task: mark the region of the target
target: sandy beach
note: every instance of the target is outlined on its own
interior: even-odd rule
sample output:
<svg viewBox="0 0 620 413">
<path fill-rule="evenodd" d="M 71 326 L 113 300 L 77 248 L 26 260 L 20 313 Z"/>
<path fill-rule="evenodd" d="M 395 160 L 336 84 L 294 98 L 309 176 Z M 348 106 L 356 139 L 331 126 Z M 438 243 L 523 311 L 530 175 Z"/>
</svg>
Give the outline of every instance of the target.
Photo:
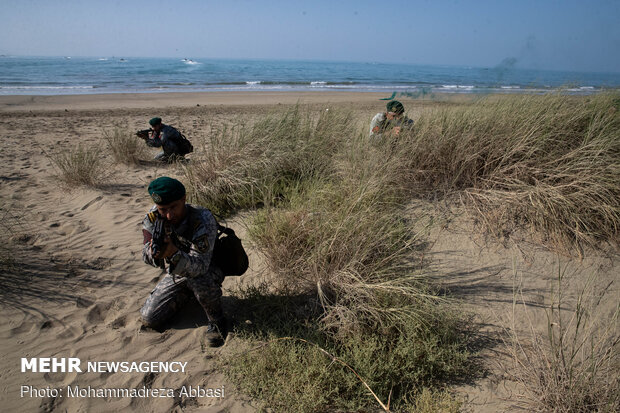
<svg viewBox="0 0 620 413">
<path fill-rule="evenodd" d="M 263 106 L 268 105 L 306 103 L 374 103 L 379 110 L 383 106 L 378 99 L 390 97 L 385 93 L 353 92 L 266 92 L 224 92 L 180 93 L 142 93 L 130 94 L 126 93 L 94 95 L 20 96 L 0 96 L 0 111 L 4 112 L 13 111 L 31 111 L 39 110 L 43 111 L 60 110 L 115 109 L 137 109 L 152 108 L 157 109 L 194 107 L 198 105 L 203 106 L 231 106 L 258 105 Z"/>
<path fill-rule="evenodd" d="M 2 317 L 0 324 L 0 405 L 3 411 L 45 412 L 170 411 L 233 412 L 254 412 L 259 404 L 240 393 L 226 378 L 216 363 L 221 356 L 241 351 L 239 340 L 231 334 L 223 347 L 211 349 L 200 346 L 207 319 L 197 306 L 190 306 L 163 332 L 141 329 L 138 311 L 163 272 L 143 264 L 141 257 L 141 220 L 152 204 L 145 189 L 151 180 L 161 175 L 181 176 L 176 167 L 150 164 L 129 166 L 114 163 L 102 134 L 116 127 L 134 131 L 148 127 L 148 119 L 156 115 L 183 131 L 195 143 L 234 120 L 243 119 L 251 122 L 286 105 L 302 104 L 314 108 L 338 105 L 352 110 L 360 120 L 359 131 L 365 130 L 372 116 L 385 108 L 386 93 L 338 92 L 212 92 L 196 93 L 79 95 L 71 96 L 0 96 L 0 204 L 11 244 L 7 272 L 0 278 Z M 519 411 L 518 387 L 498 364 L 508 359 L 498 336 L 513 320 L 514 285 L 522 284 L 526 305 L 517 316 L 519 331 L 545 328 L 544 304 L 560 266 L 570 277 L 573 296 L 592 278 L 595 292 L 608 291 L 601 308 L 610 313 L 618 296 L 618 255 L 614 252 L 589 254 L 583 259 L 562 256 L 525 237 L 501 243 L 476 232 L 471 216 L 460 212 L 450 215 L 433 203 L 412 203 L 410 214 L 440 220 L 445 224 L 430 231 L 427 256 L 443 282 L 475 315 L 492 343 L 480 350 L 489 370 L 486 377 L 455 389 L 466 401 L 466 408 L 476 412 Z M 48 155 L 73 148 L 79 144 L 100 147 L 101 155 L 110 166 L 99 188 L 67 188 L 58 182 Z M 87 392 L 91 389 L 185 389 L 224 389 L 215 396 L 131 397 L 79 396 L 80 388 Z M 224 297 L 240 283 L 251 283 L 268 276 L 260 256 L 252 248 L 242 216 L 227 221 L 243 239 L 250 256 L 250 269 L 244 276 L 225 279 Z M 22 372 L 22 358 L 79 358 L 83 372 Z M 159 371 L 160 367 L 113 373 L 109 368 L 86 370 L 89 362 L 134 362 L 176 362 L 185 366 L 183 371 Z M 443 103 L 402 98 L 410 118 Z M 236 301 L 224 298 L 225 311 L 234 316 Z"/>
</svg>

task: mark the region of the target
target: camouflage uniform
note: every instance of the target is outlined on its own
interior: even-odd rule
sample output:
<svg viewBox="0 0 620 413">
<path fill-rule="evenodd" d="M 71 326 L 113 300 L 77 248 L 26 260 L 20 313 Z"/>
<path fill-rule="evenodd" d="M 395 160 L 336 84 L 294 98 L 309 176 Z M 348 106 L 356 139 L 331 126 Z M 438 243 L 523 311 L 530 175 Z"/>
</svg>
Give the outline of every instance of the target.
<svg viewBox="0 0 620 413">
<path fill-rule="evenodd" d="M 153 137 L 145 140 L 147 145 L 153 147 L 162 147 L 163 151 L 154 157 L 157 160 L 166 161 L 173 155 L 182 156 L 178 147 L 177 142 L 181 139 L 181 135 L 179 131 L 173 127 L 168 125 L 162 124 L 162 128 L 158 134 L 154 134 Z"/>
<path fill-rule="evenodd" d="M 143 322 L 149 326 L 158 326 L 168 319 L 186 302 L 194 295 L 204 309 L 210 322 L 219 323 L 223 318 L 221 307 L 221 285 L 225 276 L 218 267 L 210 266 L 217 233 L 217 223 L 210 211 L 205 208 L 186 204 L 187 215 L 181 223 L 173 228 L 180 241 L 189 248 L 189 253 L 180 250 L 171 257 L 167 259 L 167 273 L 152 291 L 141 310 Z M 144 262 L 158 268 L 158 263 L 153 259 L 151 251 L 151 242 L 157 208 L 155 205 L 146 216 L 143 221 L 144 246 L 142 252 Z"/>
<path fill-rule="evenodd" d="M 387 119 L 386 113 L 382 112 L 376 114 L 371 121 L 369 135 L 370 139 L 379 139 L 383 136 L 381 135 L 394 127 L 399 126 L 405 128 L 409 128 L 413 126 L 414 121 L 411 119 L 403 115 L 401 119 L 391 121 Z M 374 127 L 379 127 L 378 131 L 373 131 Z"/>
</svg>

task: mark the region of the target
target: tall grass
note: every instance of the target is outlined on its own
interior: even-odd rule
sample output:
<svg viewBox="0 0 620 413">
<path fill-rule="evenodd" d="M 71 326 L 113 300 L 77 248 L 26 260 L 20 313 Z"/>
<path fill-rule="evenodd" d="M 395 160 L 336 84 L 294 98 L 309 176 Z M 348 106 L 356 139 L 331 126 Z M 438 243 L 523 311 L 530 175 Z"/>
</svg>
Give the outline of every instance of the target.
<svg viewBox="0 0 620 413">
<path fill-rule="evenodd" d="M 331 165 L 330 158 L 349 135 L 352 125 L 352 117 L 347 113 L 326 111 L 316 116 L 296 106 L 280 114 L 273 114 L 251 126 L 240 124 L 224 128 L 217 133 L 209 136 L 203 146 L 202 155 L 194 156 L 191 164 L 183 167 L 195 202 L 205 205 L 218 214 L 225 215 L 239 209 L 276 204 L 290 188 L 305 180 L 328 173 Z"/>
<path fill-rule="evenodd" d="M 511 376 L 521 384 L 525 390 L 525 404 L 530 408 L 538 411 L 561 412 L 616 412 L 620 410 L 620 336 L 618 332 L 620 325 L 620 305 L 616 303 L 616 307 L 611 314 L 604 314 L 599 306 L 603 296 L 593 298 L 588 284 L 582 289 L 575 303 L 571 303 L 565 298 L 564 273 L 558 267 L 558 275 L 550 304 L 546 307 L 547 323 L 547 333 L 542 334 L 531 328 L 531 339 L 526 339 L 513 328 L 510 334 L 509 346 L 514 364 L 509 369 Z M 515 295 L 515 305 L 519 304 L 517 298 L 520 294 L 520 289 Z"/>
<path fill-rule="evenodd" d="M 334 109 L 313 114 L 298 106 L 248 126 L 235 125 L 209 137 L 196 161 L 183 166 L 193 200 L 221 214 L 259 207 L 249 232 L 273 274 L 270 292 L 260 294 L 252 312 L 261 328 L 240 328 L 243 337 L 266 345 L 259 351 L 229 360 L 230 373 L 243 390 L 267 401 L 277 410 L 320 411 L 327 408 L 364 409 L 375 401 L 355 376 L 327 361 L 323 349 L 352 367 L 385 403 L 388 399 L 401 409 L 423 406 L 425 400 L 440 401 L 430 396 L 447 381 L 474 374 L 469 360 L 467 320 L 433 291 L 419 266 L 422 241 L 404 211 L 410 197 L 433 194 L 448 197 L 457 194 L 478 213 L 489 230 L 502 233 L 525 225 L 568 249 L 605 241 L 617 244 L 620 219 L 620 157 L 618 96 L 600 95 L 584 98 L 557 95 L 489 97 L 470 104 L 424 113 L 411 132 L 373 146 L 357 130 L 351 114 Z M 284 336 L 305 340 L 277 340 Z"/>
<path fill-rule="evenodd" d="M 116 127 L 111 130 L 103 129 L 103 136 L 106 141 L 115 161 L 128 165 L 135 165 L 146 156 L 146 147 L 143 140 L 135 136 L 135 134 L 125 128 L 120 127 Z"/>
<path fill-rule="evenodd" d="M 384 324 L 395 326 L 409 316 L 418 318 L 421 302 L 432 296 L 426 292 L 423 274 L 416 270 L 415 249 L 419 242 L 409 223 L 403 217 L 403 211 L 389 195 L 387 188 L 380 183 L 380 168 L 377 174 L 366 176 L 360 171 L 360 175 L 337 184 L 320 181 L 308 184 L 303 190 L 292 193 L 286 208 L 261 210 L 249 232 L 260 247 L 277 279 L 281 292 L 296 293 L 316 290 L 325 310 L 322 323 L 336 332 L 362 331 L 366 328 L 377 328 Z"/>
<path fill-rule="evenodd" d="M 94 147 L 85 147 L 80 144 L 77 148 L 47 155 L 57 172 L 57 177 L 66 184 L 71 186 L 76 185 L 82 185 L 95 187 L 99 185 L 106 179 L 109 174 L 108 166 L 103 159 L 100 148 Z"/>
<path fill-rule="evenodd" d="M 485 98 L 470 106 L 443 109 L 423 114 L 417 122 L 413 132 L 400 138 L 398 145 L 402 156 L 410 160 L 407 169 L 409 173 L 405 178 L 414 192 L 447 194 L 457 191 L 467 203 L 475 208 L 488 228 L 497 233 L 509 232 L 516 226 L 528 226 L 557 245 L 570 249 L 596 245 L 600 241 L 618 244 L 618 231 L 620 223 L 620 99 L 617 94 L 600 95 L 585 98 L 559 95 L 531 96 L 506 96 Z"/>
<path fill-rule="evenodd" d="M 358 131 L 350 113 L 332 109 L 313 114 L 297 106 L 283 113 L 274 115 L 249 127 L 236 125 L 209 138 L 198 161 L 184 167 L 193 199 L 220 214 L 244 208 L 262 207 L 250 227 L 250 234 L 269 266 L 273 275 L 270 293 L 278 297 L 307 297 L 301 307 L 315 308 L 308 316 L 283 306 L 273 308 L 273 296 L 263 295 L 251 319 L 262 313 L 264 318 L 256 321 L 263 329 L 247 331 L 245 337 L 253 341 L 270 342 L 261 352 L 231 358 L 229 371 L 244 390 L 262 399 L 270 400 L 270 406 L 285 411 L 320 411 L 330 406 L 348 409 L 362 409 L 375 402 L 368 391 L 349 370 L 332 368 L 322 352 L 315 347 L 293 341 L 277 341 L 279 337 L 288 336 L 312 342 L 346 362 L 362 376 L 384 401 L 390 398 L 395 406 L 406 406 L 415 401 L 424 387 L 441 385 L 441 381 L 462 375 L 468 365 L 467 339 L 462 333 L 465 322 L 432 292 L 419 268 L 416 250 L 421 242 L 405 218 L 406 186 L 402 184 L 403 160 L 370 145 Z M 274 313 L 285 314 L 284 320 L 269 321 Z M 266 306 L 272 309 L 267 312 L 259 309 Z M 304 397 L 289 397 L 302 392 Z"/>
</svg>

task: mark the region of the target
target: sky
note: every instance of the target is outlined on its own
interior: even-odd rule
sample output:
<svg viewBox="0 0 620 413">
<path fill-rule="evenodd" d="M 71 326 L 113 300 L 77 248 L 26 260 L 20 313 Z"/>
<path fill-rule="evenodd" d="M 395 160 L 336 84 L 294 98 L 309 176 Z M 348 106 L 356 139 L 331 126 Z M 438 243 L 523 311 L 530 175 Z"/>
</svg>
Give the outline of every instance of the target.
<svg viewBox="0 0 620 413">
<path fill-rule="evenodd" d="M 620 0 L 473 0 L 353 1 L 323 0 L 305 1 L 217 0 L 0 0 L 0 54 L 40 56 L 83 56 L 282 59 L 398 63 L 494 67 L 502 66 L 573 71 L 620 72 Z"/>
</svg>

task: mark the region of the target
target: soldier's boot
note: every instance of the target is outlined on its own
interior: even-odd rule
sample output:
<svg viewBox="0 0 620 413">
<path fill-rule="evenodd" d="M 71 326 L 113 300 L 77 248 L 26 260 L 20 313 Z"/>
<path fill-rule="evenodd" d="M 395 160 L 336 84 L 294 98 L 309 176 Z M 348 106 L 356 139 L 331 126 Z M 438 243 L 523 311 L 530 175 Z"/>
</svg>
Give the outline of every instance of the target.
<svg viewBox="0 0 620 413">
<path fill-rule="evenodd" d="M 223 317 L 215 321 L 209 321 L 207 327 L 204 337 L 206 344 L 210 347 L 218 347 L 224 344 L 228 332 L 226 319 Z"/>
</svg>

